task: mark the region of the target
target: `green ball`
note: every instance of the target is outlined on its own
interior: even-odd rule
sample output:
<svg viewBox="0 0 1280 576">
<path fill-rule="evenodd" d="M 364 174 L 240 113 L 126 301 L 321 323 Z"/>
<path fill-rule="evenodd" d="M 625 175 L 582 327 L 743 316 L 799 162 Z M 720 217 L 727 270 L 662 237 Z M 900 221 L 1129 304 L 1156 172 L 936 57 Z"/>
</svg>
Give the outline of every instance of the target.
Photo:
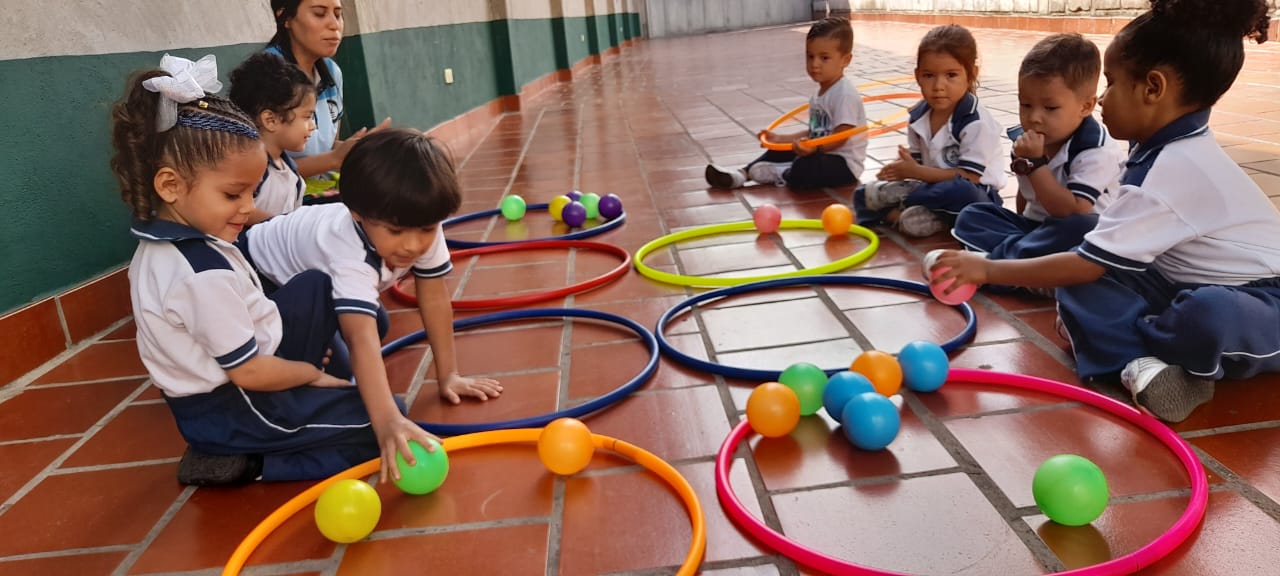
<svg viewBox="0 0 1280 576">
<path fill-rule="evenodd" d="M 785 369 L 779 377 L 778 382 L 792 389 L 800 400 L 800 412 L 803 417 L 816 413 L 823 405 L 823 394 L 828 378 L 822 369 L 812 364 L 806 363 L 796 363 Z"/>
<path fill-rule="evenodd" d="M 1109 491 L 1105 477 L 1100 468 L 1088 459 L 1072 454 L 1061 454 L 1048 459 L 1037 470 L 1034 476 L 1032 489 L 1035 502 L 1041 511 L 1053 521 L 1066 526 L 1082 526 L 1090 523 L 1100 516 L 1108 505 Z"/>
<path fill-rule="evenodd" d="M 526 203 L 523 198 L 517 195 L 508 195 L 501 201 L 500 209 L 503 216 L 510 221 L 518 221 L 526 214 Z"/>
<path fill-rule="evenodd" d="M 394 482 L 397 487 L 408 494 L 421 495 L 431 493 L 442 485 L 448 475 L 449 465 L 447 454 L 439 443 L 430 441 L 435 448 L 434 452 L 427 452 L 423 446 L 414 441 L 410 441 L 409 446 L 416 461 L 416 465 L 410 466 L 400 453 L 395 454 L 400 476 L 400 480 Z"/>
<path fill-rule="evenodd" d="M 597 219 L 599 216 L 598 206 L 600 198 L 599 194 L 591 193 L 583 193 L 579 201 L 586 209 L 586 215 L 587 219 Z"/>
</svg>

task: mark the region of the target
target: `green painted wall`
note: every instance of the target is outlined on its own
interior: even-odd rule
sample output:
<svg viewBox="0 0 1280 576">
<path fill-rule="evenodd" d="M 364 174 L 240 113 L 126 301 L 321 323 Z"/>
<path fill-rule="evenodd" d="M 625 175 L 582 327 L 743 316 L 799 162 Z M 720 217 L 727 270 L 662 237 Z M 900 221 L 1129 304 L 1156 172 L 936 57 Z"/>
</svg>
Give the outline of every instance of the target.
<svg viewBox="0 0 1280 576">
<path fill-rule="evenodd" d="M 164 52 L 138 52 L 121 54 L 47 57 L 0 61 L 0 100 L 6 108 L 0 118 L 0 210 L 5 223 L 0 226 L 0 314 L 62 290 L 127 262 L 137 244 L 128 234 L 130 212 L 122 201 L 108 164 L 111 153 L 109 109 L 122 95 L 130 71 L 156 66 Z M 261 43 L 198 49 L 172 49 L 167 52 L 193 60 L 210 53 L 217 55 L 225 85 L 225 74 Z"/>
<path fill-rule="evenodd" d="M 592 54 L 587 39 L 588 32 L 587 17 L 563 17 L 552 19 L 553 39 L 557 40 L 556 49 L 556 64 L 558 69 L 569 69 L 575 64 Z"/>
<path fill-rule="evenodd" d="M 556 54 L 556 40 L 554 19 L 521 20 L 507 20 L 508 26 L 512 66 L 516 91 L 525 84 L 558 69 Z"/>
</svg>

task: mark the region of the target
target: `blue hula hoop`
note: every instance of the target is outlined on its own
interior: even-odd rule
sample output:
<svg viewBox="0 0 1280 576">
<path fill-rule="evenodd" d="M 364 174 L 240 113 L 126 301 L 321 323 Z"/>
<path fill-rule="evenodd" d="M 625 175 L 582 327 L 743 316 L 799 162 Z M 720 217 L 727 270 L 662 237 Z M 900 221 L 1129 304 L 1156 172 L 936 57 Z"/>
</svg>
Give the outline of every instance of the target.
<svg viewBox="0 0 1280 576">
<path fill-rule="evenodd" d="M 777 380 L 782 372 L 734 367 L 699 359 L 679 351 L 664 337 L 665 328 L 675 316 L 697 304 L 715 299 L 768 289 L 808 284 L 869 286 L 890 288 L 927 295 L 931 294 L 928 286 L 923 283 L 885 278 L 838 275 L 820 275 L 814 276 L 778 279 L 751 283 L 719 289 L 694 296 L 668 309 L 658 320 L 654 333 L 662 352 L 679 363 L 694 369 L 731 378 L 761 382 Z M 950 353 L 971 341 L 976 335 L 976 315 L 968 302 L 953 307 L 960 311 L 968 322 L 961 334 L 940 345 L 945 352 Z M 849 369 L 847 365 L 823 370 L 829 375 Z"/>
<path fill-rule="evenodd" d="M 606 221 L 601 225 L 558 236 L 507 241 L 469 241 L 450 238 L 446 235 L 446 245 L 450 248 L 476 248 L 494 245 L 520 243 L 547 240 L 579 240 L 605 233 L 622 225 L 626 217 L 625 211 L 616 218 Z M 447 229 L 450 226 L 502 214 L 500 209 L 491 209 L 458 216 L 446 220 L 440 225 Z M 536 211 L 546 211 L 549 207 L 548 203 L 529 204 L 525 210 Z"/>
<path fill-rule="evenodd" d="M 564 417 L 581 417 L 617 403 L 648 381 L 657 370 L 660 355 L 658 341 L 648 329 L 628 318 L 598 311 L 581 309 L 548 308 L 507 311 L 472 317 L 455 321 L 453 326 L 456 331 L 507 321 L 535 318 L 552 318 L 575 317 L 604 321 L 624 326 L 635 332 L 644 342 L 650 352 L 650 358 L 641 373 L 629 381 L 610 392 L 585 403 L 543 415 L 497 422 L 470 424 L 451 424 L 424 422 L 416 422 L 424 429 L 437 435 L 450 436 L 502 429 L 542 427 L 554 420 Z M 381 350 L 384 357 L 427 338 L 425 331 L 421 330 L 401 337 L 385 345 Z"/>
</svg>

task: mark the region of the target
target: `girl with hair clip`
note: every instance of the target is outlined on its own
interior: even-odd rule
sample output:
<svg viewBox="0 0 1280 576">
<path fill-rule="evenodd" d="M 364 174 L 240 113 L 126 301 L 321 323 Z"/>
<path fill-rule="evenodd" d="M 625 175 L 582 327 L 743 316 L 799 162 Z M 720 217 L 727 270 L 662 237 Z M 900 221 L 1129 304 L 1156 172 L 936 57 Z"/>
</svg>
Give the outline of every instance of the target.
<svg viewBox="0 0 1280 576">
<path fill-rule="evenodd" d="M 1078 372 L 1083 379 L 1118 375 L 1138 406 L 1164 421 L 1179 422 L 1213 397 L 1216 380 L 1247 377 L 1280 370 L 1280 214 L 1261 190 L 1220 147 L 1208 127 L 1211 108 L 1232 85 L 1244 62 L 1243 37 L 1264 41 L 1269 23 L 1265 0 L 1151 0 L 1151 8 L 1123 28 L 1105 52 L 1104 73 L 1108 85 L 1101 99 L 1102 119 L 1113 136 L 1133 143 L 1116 198 L 1100 215 L 1097 226 L 1074 251 L 1031 259 L 994 261 L 975 254 L 950 251 L 938 258 L 934 268 L 952 268 L 933 282 L 1056 287 L 1061 327 L 1073 346 Z"/>
<path fill-rule="evenodd" d="M 234 244 L 253 210 L 253 195 L 266 168 L 266 153 L 252 120 L 228 101 L 210 94 L 220 89 L 213 55 L 194 62 L 165 55 L 160 69 L 140 72 L 127 83 L 126 94 L 112 109 L 114 155 L 110 161 L 124 200 L 133 210 L 132 234 L 140 241 L 128 270 L 138 349 L 153 383 L 161 389 L 179 430 L 190 446 L 179 464 L 178 481 L 188 485 L 220 485 L 323 478 L 381 454 L 359 391 L 351 384 L 322 371 L 329 342 L 337 330 L 330 277 L 315 270 L 298 275 L 268 298 L 264 295 L 257 276 Z M 397 440 L 426 442 L 431 436 L 418 428 L 397 430 Z"/>
<path fill-rule="evenodd" d="M 337 136 L 344 113 L 342 72 L 333 59 L 342 40 L 345 26 L 342 0 L 270 0 L 276 26 L 276 31 L 264 50 L 282 57 L 287 61 L 298 66 L 317 86 L 317 105 L 315 111 L 316 130 L 301 153 L 291 153 L 296 161 L 299 173 L 306 178 L 337 171 L 351 146 L 366 134 L 390 126 L 389 117 L 372 130 L 363 127 L 345 140 L 338 140 Z"/>
</svg>

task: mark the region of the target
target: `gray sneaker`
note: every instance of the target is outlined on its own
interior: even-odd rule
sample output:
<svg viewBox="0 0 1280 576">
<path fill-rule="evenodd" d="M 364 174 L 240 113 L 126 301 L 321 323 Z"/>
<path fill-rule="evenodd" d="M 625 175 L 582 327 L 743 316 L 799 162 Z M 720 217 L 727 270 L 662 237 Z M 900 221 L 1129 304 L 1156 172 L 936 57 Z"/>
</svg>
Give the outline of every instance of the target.
<svg viewBox="0 0 1280 576">
<path fill-rule="evenodd" d="M 705 177 L 709 185 L 715 188 L 724 189 L 733 189 L 742 187 L 745 183 L 746 179 L 746 175 L 742 169 L 734 168 L 728 168 L 710 164 L 706 166 Z"/>
<path fill-rule="evenodd" d="M 906 208 L 901 212 L 897 224 L 900 231 L 904 234 L 914 237 L 928 237 L 943 231 L 947 228 L 940 218 L 926 207 L 917 205 Z"/>
<path fill-rule="evenodd" d="M 786 186 L 785 174 L 791 167 L 791 162 L 756 162 L 749 167 L 747 171 L 747 178 L 761 184 L 773 184 L 777 186 Z"/>
<path fill-rule="evenodd" d="M 914 180 L 904 180 L 902 181 L 874 181 L 867 184 L 864 189 L 864 200 L 867 208 L 873 210 L 881 210 L 896 207 L 912 192 L 921 186 L 922 182 Z"/>
<path fill-rule="evenodd" d="M 1170 365 L 1155 357 L 1143 357 L 1130 361 L 1121 373 L 1121 383 L 1133 394 L 1134 403 L 1142 410 L 1163 421 L 1174 423 L 1184 420 L 1198 407 L 1212 399 L 1214 392 L 1214 382 L 1194 377 L 1178 366 Z"/>
</svg>

